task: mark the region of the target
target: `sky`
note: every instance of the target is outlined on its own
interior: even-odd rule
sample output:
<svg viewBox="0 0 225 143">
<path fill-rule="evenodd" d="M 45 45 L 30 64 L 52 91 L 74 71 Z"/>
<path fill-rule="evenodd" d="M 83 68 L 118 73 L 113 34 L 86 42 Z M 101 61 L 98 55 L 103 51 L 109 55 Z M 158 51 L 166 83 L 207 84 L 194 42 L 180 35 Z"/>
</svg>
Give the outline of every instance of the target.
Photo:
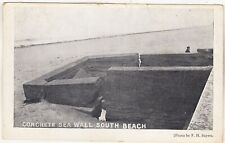
<svg viewBox="0 0 225 143">
<path fill-rule="evenodd" d="M 179 6 L 174 7 L 172 6 L 168 7 L 163 6 L 131 5 L 105 5 L 101 4 L 95 5 L 85 5 L 81 4 L 77 5 L 63 5 L 59 6 L 53 5 L 26 5 L 15 8 L 15 41 L 32 40 L 51 40 L 55 41 L 72 40 L 84 39 L 89 38 L 123 34 L 132 33 L 163 30 L 209 25 L 213 25 L 213 9 L 196 7 L 195 8 Z"/>
</svg>

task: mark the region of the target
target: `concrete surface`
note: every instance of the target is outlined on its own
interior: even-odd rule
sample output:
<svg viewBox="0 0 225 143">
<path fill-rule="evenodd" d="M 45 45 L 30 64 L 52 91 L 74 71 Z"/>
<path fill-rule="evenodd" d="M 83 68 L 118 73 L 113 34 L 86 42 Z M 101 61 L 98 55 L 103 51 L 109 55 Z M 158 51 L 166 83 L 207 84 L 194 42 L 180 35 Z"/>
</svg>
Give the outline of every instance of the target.
<svg viewBox="0 0 225 143">
<path fill-rule="evenodd" d="M 101 77 L 106 75 L 106 71 L 112 66 L 138 66 L 138 54 L 119 54 L 117 55 L 91 56 L 82 58 L 79 60 L 66 65 L 61 67 L 31 81 L 24 84 L 23 86 L 25 95 L 27 100 L 34 100 L 45 99 L 50 102 L 54 103 L 70 105 L 79 106 L 84 106 L 86 107 L 98 97 L 98 91 L 101 85 L 101 79 L 97 77 L 99 76 Z"/>
<path fill-rule="evenodd" d="M 193 53 L 195 54 L 154 54 L 156 55 L 145 54 L 141 55 L 142 66 L 205 66 L 212 65 L 213 63 L 212 58 L 208 58 L 204 56 L 197 53 Z"/>
<path fill-rule="evenodd" d="M 200 98 L 197 106 L 194 113 L 192 118 L 188 126 L 188 130 L 212 130 L 213 128 L 213 95 L 212 97 L 213 93 L 213 70 L 212 70 L 209 77 L 204 89 L 202 93 L 201 98 Z"/>
<path fill-rule="evenodd" d="M 105 104 L 107 112 L 106 116 L 109 121 L 114 121 L 118 120 L 127 121 L 143 121 L 147 122 L 149 128 L 176 129 L 183 129 L 186 123 L 190 121 L 193 113 L 200 97 L 212 67 L 140 67 L 142 68 L 134 67 L 111 67 L 107 73 L 103 87 L 103 90 L 101 94 L 105 100 Z"/>
<path fill-rule="evenodd" d="M 81 106 L 81 107 L 84 106 L 85 107 L 90 106 L 90 104 L 94 102 L 99 95 L 98 96 L 99 89 L 101 86 L 101 79 L 97 77 L 90 77 L 86 78 L 71 79 L 63 80 L 55 80 L 47 83 L 44 90 L 45 90 L 45 98 L 43 98 L 49 102 L 66 105 Z"/>
</svg>

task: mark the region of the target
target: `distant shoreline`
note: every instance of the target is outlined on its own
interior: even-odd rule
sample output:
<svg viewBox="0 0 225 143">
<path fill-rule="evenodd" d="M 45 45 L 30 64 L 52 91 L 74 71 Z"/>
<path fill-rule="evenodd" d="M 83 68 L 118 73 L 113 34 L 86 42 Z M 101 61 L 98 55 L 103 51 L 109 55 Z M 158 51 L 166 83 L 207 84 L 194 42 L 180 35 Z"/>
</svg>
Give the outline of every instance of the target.
<svg viewBox="0 0 225 143">
<path fill-rule="evenodd" d="M 68 40 L 58 41 L 50 41 L 49 43 L 49 39 L 47 43 L 47 41 L 40 40 L 39 42 L 35 43 L 30 42 L 30 43 L 27 41 L 33 41 L 29 39 L 25 40 L 21 40 L 15 41 L 15 44 L 14 48 L 25 48 L 33 46 L 45 45 L 61 43 L 78 42 L 92 40 L 101 39 L 105 39 L 119 37 L 123 37 L 137 35 L 145 34 L 156 33 L 165 32 L 181 30 L 188 29 L 192 29 L 211 26 L 213 25 L 205 25 L 201 26 L 189 27 L 183 28 L 179 28 L 163 30 L 149 31 L 143 32 L 129 33 L 114 35 L 105 36 L 93 37 L 81 39 Z M 28 42 L 27 44 L 17 44 L 16 46 L 16 43 L 19 41 L 25 41 L 25 43 Z"/>
</svg>

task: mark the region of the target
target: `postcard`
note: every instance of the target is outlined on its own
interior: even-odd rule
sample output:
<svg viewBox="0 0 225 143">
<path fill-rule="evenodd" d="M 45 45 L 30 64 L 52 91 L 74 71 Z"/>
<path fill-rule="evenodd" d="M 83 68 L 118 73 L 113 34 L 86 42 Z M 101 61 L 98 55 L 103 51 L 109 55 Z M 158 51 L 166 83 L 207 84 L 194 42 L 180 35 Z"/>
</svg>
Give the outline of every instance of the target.
<svg viewBox="0 0 225 143">
<path fill-rule="evenodd" d="M 132 141 L 145 142 L 164 142 L 221 143 L 223 136 L 223 6 L 219 5 L 165 5 L 110 3 L 5 3 L 3 14 L 4 37 L 3 60 L 3 134 L 5 139 L 27 139 L 101 141 L 128 142 Z"/>
</svg>

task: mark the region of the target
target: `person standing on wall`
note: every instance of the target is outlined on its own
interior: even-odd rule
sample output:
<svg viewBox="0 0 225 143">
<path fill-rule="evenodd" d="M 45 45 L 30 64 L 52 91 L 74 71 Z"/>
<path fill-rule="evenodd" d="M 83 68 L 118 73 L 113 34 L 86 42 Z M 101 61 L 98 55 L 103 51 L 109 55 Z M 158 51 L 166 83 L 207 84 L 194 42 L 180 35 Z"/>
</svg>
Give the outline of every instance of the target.
<svg viewBox="0 0 225 143">
<path fill-rule="evenodd" d="M 187 46 L 185 53 L 190 53 L 190 46 Z"/>
</svg>

